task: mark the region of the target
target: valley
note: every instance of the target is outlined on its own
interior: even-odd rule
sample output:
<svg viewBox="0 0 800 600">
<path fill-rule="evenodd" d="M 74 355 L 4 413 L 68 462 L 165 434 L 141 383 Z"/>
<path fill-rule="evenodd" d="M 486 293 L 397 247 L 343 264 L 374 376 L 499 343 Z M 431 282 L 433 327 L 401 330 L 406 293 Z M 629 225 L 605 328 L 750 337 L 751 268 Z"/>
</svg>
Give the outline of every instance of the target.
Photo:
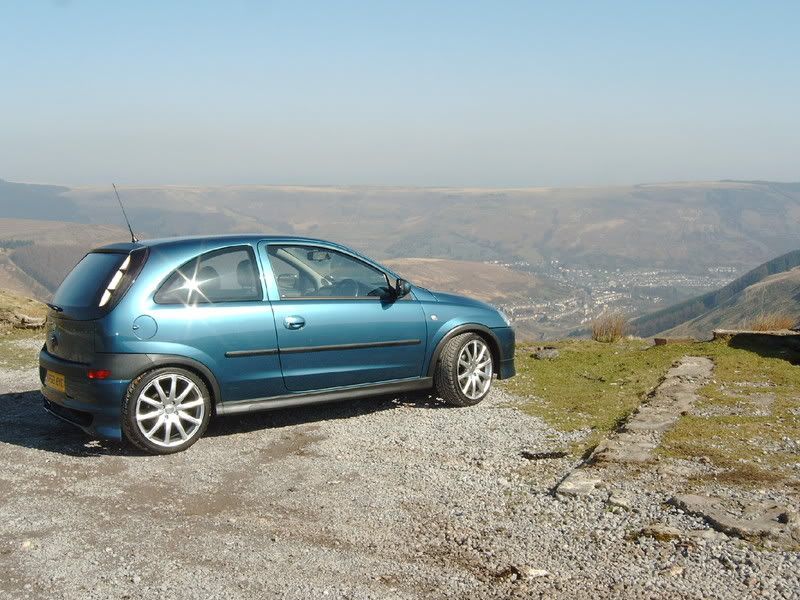
<svg viewBox="0 0 800 600">
<path fill-rule="evenodd" d="M 647 315 L 720 288 L 757 265 L 800 246 L 800 183 L 717 181 L 602 187 L 498 189 L 343 186 L 118 186 L 136 232 L 146 238 L 213 233 L 258 231 L 268 235 L 297 235 L 336 240 L 384 262 L 422 286 L 470 295 L 498 305 L 513 318 L 523 339 L 547 339 L 581 334 L 590 320 L 604 310 L 619 311 L 631 317 Z M 45 300 L 73 264 L 91 247 L 129 238 L 109 185 L 76 187 L 0 182 L 0 266 L 0 280 L 6 288 Z"/>
<path fill-rule="evenodd" d="M 513 319 L 522 339 L 554 339 L 565 336 L 584 335 L 590 323 L 598 314 L 608 311 L 619 312 L 627 316 L 645 315 L 703 293 L 720 288 L 730 282 L 737 275 L 734 267 L 709 267 L 705 273 L 688 273 L 674 270 L 622 269 L 595 269 L 578 266 L 566 266 L 555 260 L 548 267 L 538 270 L 527 263 L 504 265 L 508 267 L 530 271 L 543 279 L 560 285 L 565 294 L 555 298 L 543 298 L 534 294 L 523 300 L 504 298 L 496 303 Z"/>
</svg>

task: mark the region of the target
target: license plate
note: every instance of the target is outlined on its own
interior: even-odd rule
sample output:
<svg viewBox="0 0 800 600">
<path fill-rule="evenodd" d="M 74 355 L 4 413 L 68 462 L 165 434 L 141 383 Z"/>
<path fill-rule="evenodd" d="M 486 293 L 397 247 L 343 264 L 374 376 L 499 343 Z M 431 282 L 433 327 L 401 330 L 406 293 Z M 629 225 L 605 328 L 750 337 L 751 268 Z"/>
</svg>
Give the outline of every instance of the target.
<svg viewBox="0 0 800 600">
<path fill-rule="evenodd" d="M 61 392 L 65 392 L 65 376 L 61 374 L 51 371 L 47 371 L 45 378 L 45 385 L 55 389 Z"/>
</svg>

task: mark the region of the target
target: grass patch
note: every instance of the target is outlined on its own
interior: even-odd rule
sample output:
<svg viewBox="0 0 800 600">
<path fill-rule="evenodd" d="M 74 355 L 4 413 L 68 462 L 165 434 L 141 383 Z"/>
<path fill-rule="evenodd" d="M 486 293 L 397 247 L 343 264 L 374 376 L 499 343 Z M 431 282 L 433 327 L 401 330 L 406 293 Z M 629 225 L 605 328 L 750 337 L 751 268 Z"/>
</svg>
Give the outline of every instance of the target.
<svg viewBox="0 0 800 600">
<path fill-rule="evenodd" d="M 702 477 L 700 483 L 710 479 L 725 484 L 749 487 L 774 486 L 783 483 L 792 488 L 791 482 L 797 480 L 797 471 L 792 468 L 800 461 L 800 368 L 782 358 L 729 347 L 723 343 L 703 344 L 705 354 L 712 357 L 716 364 L 713 381 L 701 389 L 695 412 L 711 412 L 708 416 L 695 414 L 683 417 L 664 437 L 659 452 L 666 456 L 691 460 L 706 457 L 722 472 Z M 763 410 L 764 396 L 771 397 L 767 411 Z M 736 414 L 725 414 L 726 409 L 735 409 Z"/>
<path fill-rule="evenodd" d="M 623 314 L 616 312 L 608 312 L 600 315 L 593 320 L 591 324 L 591 337 L 594 341 L 610 343 L 620 341 L 627 333 L 629 328 L 627 319 Z"/>
<path fill-rule="evenodd" d="M 657 384 L 674 361 L 688 352 L 686 346 L 672 345 L 652 347 L 645 341 L 625 339 L 614 343 L 601 343 L 593 341 L 566 341 L 553 344 L 559 349 L 560 357 L 554 360 L 537 360 L 531 357 L 531 353 L 520 346 L 516 360 L 518 375 L 503 384 L 509 392 L 527 399 L 520 407 L 524 412 L 541 417 L 555 428 L 566 431 L 590 429 L 592 433 L 572 451 L 577 455 L 595 445 L 623 422 Z"/>
<path fill-rule="evenodd" d="M 793 468 L 800 460 L 797 443 L 800 438 L 800 368 L 778 356 L 732 348 L 722 342 L 650 346 L 646 341 L 625 339 L 611 344 L 585 340 L 556 343 L 561 355 L 556 360 L 537 360 L 521 345 L 517 353 L 517 377 L 502 383 L 508 391 L 523 398 L 520 410 L 542 418 L 555 428 L 566 431 L 589 429 L 591 433 L 571 450 L 578 455 L 590 449 L 620 425 L 642 402 L 676 360 L 685 355 L 706 356 L 715 361 L 713 380 L 699 391 L 700 397 L 692 414 L 684 416 L 664 437 L 659 452 L 664 456 L 690 460 L 707 459 L 719 472 L 707 477 L 723 484 L 749 486 L 785 485 L 787 489 L 797 491 L 797 472 Z M 765 411 L 765 395 L 771 399 Z"/>
<path fill-rule="evenodd" d="M 798 321 L 796 317 L 788 314 L 783 314 L 777 313 L 775 314 L 761 315 L 749 323 L 746 328 L 753 331 L 763 331 L 767 332 L 791 329 L 796 325 Z"/>
</svg>

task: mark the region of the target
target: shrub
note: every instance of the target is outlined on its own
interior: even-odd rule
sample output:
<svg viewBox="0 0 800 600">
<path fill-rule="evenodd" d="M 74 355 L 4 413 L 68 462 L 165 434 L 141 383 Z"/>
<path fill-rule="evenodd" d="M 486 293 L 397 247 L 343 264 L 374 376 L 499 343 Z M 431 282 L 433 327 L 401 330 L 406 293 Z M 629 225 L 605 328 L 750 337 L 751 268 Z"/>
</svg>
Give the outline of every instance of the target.
<svg viewBox="0 0 800 600">
<path fill-rule="evenodd" d="M 622 314 L 618 312 L 607 312 L 601 314 L 592 321 L 591 327 L 592 339 L 599 342 L 615 342 L 625 336 L 628 330 L 628 319 Z"/>
<path fill-rule="evenodd" d="M 764 314 L 757 317 L 747 325 L 747 329 L 754 331 L 773 331 L 791 329 L 796 326 L 798 319 L 788 314 L 775 313 L 773 314 Z"/>
</svg>

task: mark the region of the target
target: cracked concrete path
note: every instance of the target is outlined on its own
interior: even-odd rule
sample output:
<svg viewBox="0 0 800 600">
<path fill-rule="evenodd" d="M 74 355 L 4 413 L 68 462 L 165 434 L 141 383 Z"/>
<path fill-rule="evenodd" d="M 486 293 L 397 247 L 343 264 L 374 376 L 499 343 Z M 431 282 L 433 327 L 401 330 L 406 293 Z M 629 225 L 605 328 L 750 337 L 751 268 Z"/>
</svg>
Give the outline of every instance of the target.
<svg viewBox="0 0 800 600">
<path fill-rule="evenodd" d="M 709 381 L 714 366 L 710 358 L 686 356 L 681 359 L 667 373 L 661 384 L 650 394 L 649 398 L 628 420 L 623 427 L 597 446 L 588 459 L 566 477 L 556 488 L 556 494 L 569 495 L 587 495 L 603 484 L 607 466 L 649 462 L 664 433 L 671 428 L 682 415 L 691 408 L 697 398 L 697 390 Z"/>
<path fill-rule="evenodd" d="M 759 543 L 769 540 L 795 548 L 800 542 L 800 517 L 795 509 L 772 502 L 764 502 L 726 501 L 722 498 L 692 494 L 680 494 L 670 499 L 667 503 L 687 513 L 701 518 L 714 529 L 725 534 L 752 542 Z"/>
</svg>

